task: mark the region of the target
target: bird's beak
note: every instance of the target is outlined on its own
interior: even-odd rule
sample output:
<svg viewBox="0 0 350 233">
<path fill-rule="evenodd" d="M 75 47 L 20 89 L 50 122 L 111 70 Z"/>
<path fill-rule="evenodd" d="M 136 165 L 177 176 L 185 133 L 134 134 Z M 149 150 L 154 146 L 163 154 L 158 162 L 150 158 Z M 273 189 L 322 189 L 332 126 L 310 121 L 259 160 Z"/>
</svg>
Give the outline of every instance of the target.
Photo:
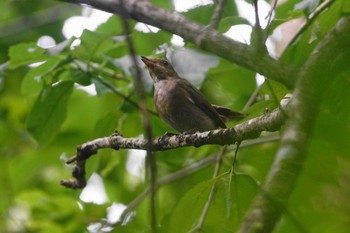
<svg viewBox="0 0 350 233">
<path fill-rule="evenodd" d="M 155 66 L 155 62 L 153 60 L 143 56 L 141 56 L 141 59 L 147 67 L 152 68 Z"/>
</svg>

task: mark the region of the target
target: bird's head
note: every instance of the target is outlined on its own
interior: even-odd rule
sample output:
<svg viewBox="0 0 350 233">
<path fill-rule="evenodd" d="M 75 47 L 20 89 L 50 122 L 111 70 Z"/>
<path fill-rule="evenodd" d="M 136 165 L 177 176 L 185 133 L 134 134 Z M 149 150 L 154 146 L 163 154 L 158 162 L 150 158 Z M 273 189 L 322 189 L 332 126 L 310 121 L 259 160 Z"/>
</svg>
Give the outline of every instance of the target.
<svg viewBox="0 0 350 233">
<path fill-rule="evenodd" d="M 156 59 L 158 58 L 152 59 L 142 56 L 141 56 L 141 60 L 145 63 L 154 82 L 158 82 L 160 80 L 170 78 L 176 78 L 179 76 L 178 75 L 169 62 L 165 59 Z"/>
</svg>

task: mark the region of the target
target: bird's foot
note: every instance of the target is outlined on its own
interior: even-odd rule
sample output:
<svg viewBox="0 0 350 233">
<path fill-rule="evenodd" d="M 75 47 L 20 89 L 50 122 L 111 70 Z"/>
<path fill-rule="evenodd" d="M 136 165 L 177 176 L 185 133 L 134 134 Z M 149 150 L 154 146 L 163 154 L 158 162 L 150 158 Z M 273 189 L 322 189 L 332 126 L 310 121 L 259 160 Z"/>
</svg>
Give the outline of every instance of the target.
<svg viewBox="0 0 350 233">
<path fill-rule="evenodd" d="M 117 130 L 115 130 L 113 134 L 110 136 L 122 136 L 122 134 Z"/>
<path fill-rule="evenodd" d="M 177 134 L 169 132 L 166 132 L 158 138 L 158 143 L 160 141 L 164 141 L 165 139 L 175 135 L 177 135 Z"/>
</svg>

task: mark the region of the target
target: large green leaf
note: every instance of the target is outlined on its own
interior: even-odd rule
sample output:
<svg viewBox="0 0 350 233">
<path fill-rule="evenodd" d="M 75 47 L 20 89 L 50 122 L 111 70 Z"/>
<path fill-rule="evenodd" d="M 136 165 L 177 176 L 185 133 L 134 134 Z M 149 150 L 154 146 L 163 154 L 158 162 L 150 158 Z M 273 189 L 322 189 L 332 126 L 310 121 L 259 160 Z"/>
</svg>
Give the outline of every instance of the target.
<svg viewBox="0 0 350 233">
<path fill-rule="evenodd" d="M 95 31 L 95 32 L 100 33 L 108 34 L 113 36 L 122 34 L 124 30 L 121 21 L 119 17 L 115 15 L 113 15 L 104 23 L 99 26 Z"/>
<path fill-rule="evenodd" d="M 74 56 L 81 59 L 97 61 L 101 61 L 101 55 L 106 53 L 111 50 L 114 49 L 119 46 L 119 44 L 114 42 L 112 38 L 108 34 L 95 32 L 85 29 L 82 34 L 80 38 L 81 40 L 81 45 L 76 48 L 73 52 Z"/>
<path fill-rule="evenodd" d="M 188 232 L 195 225 L 207 200 L 212 186 L 214 185 L 216 180 L 205 181 L 200 183 L 195 186 L 185 194 L 176 207 L 173 212 L 170 223 L 170 227 L 169 232 L 171 233 L 184 232 Z"/>
<path fill-rule="evenodd" d="M 112 134 L 114 130 L 118 129 L 116 128 L 118 120 L 121 116 L 122 115 L 120 111 L 111 111 L 103 117 L 99 119 L 96 123 L 94 130 L 94 137 L 103 137 Z"/>
<path fill-rule="evenodd" d="M 45 58 L 45 50 L 39 47 L 34 43 L 22 43 L 17 45 L 13 46 L 9 49 L 9 53 L 10 61 L 9 68 L 15 69 L 16 68 L 23 65 L 26 65 L 41 61 Z"/>
<path fill-rule="evenodd" d="M 161 30 L 162 31 L 160 31 L 156 33 L 145 33 L 137 31 L 132 32 L 132 38 L 135 45 L 135 48 L 138 54 L 145 55 L 151 54 L 157 50 L 161 45 L 169 43 L 172 36 L 171 34 Z"/>
<path fill-rule="evenodd" d="M 47 144 L 55 136 L 64 120 L 65 120 L 67 103 L 73 89 L 73 82 L 69 81 L 65 81 L 45 87 L 41 92 L 36 101 L 27 119 L 27 129 L 37 141 L 38 143 L 43 144 Z"/>
<path fill-rule="evenodd" d="M 343 4 L 341 8 L 343 13 L 345 14 L 349 14 L 350 12 L 350 1 L 344 0 L 343 0 Z"/>
<path fill-rule="evenodd" d="M 262 87 L 260 93 L 261 99 L 272 100 L 275 104 L 275 106 L 278 106 L 280 101 L 288 93 L 290 93 L 286 87 L 278 82 L 274 81 L 275 80 L 267 79 L 262 85 Z"/>
<path fill-rule="evenodd" d="M 231 178 L 227 175 L 199 183 L 184 195 L 176 207 L 170 221 L 170 233 L 181 232 L 187 232 L 193 228 L 196 225 L 201 214 L 204 206 L 207 201 L 212 186 L 216 183 L 216 189 L 215 194 L 210 206 L 208 214 L 204 223 L 203 230 L 209 232 L 234 232 L 245 213 L 257 191 L 257 184 L 252 178 L 246 175 L 237 175 L 232 176 Z"/>
<path fill-rule="evenodd" d="M 350 84 L 349 73 L 342 75 L 335 80 L 330 87 L 327 93 L 325 93 L 325 103 L 326 107 L 330 110 L 331 114 L 346 125 L 350 126 Z"/>
</svg>

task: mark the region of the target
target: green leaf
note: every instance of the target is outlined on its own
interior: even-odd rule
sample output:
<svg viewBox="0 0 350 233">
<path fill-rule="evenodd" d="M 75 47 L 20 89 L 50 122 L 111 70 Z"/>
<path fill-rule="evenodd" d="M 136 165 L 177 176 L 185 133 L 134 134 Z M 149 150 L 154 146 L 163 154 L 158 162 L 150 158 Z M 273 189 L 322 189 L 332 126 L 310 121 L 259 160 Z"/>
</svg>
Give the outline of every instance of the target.
<svg viewBox="0 0 350 233">
<path fill-rule="evenodd" d="M 89 30 L 84 30 L 84 32 L 81 38 L 82 42 L 82 43 L 85 48 L 89 53 L 89 54 L 97 56 L 113 48 L 113 44 L 114 44 L 113 40 L 108 36 L 104 34 L 100 34 L 95 32 L 87 31 Z"/>
<path fill-rule="evenodd" d="M 65 120 L 67 103 L 72 92 L 73 88 L 73 82 L 69 81 L 64 82 L 60 82 L 44 88 L 43 89 L 37 99 L 27 119 L 27 129 L 37 141 L 39 143 L 44 145 L 54 138 L 64 120 Z"/>
<path fill-rule="evenodd" d="M 330 88 L 326 94 L 325 103 L 325 104 L 330 111 L 332 115 L 336 117 L 346 125 L 350 125 L 350 86 L 349 73 L 348 73 L 344 75 L 343 75 L 335 80 L 330 87 Z"/>
<path fill-rule="evenodd" d="M 190 20 L 193 21 L 197 22 L 201 24 L 206 25 L 210 23 L 210 20 L 214 10 L 213 5 L 204 5 L 206 6 L 202 6 L 194 8 L 191 9 L 186 12 L 183 13 L 184 16 Z"/>
<path fill-rule="evenodd" d="M 223 18 L 220 22 L 218 27 L 218 31 L 222 33 L 227 32 L 232 26 L 240 24 L 245 24 L 250 25 L 249 21 L 248 21 L 244 18 L 237 16 L 231 16 L 229 17 Z"/>
<path fill-rule="evenodd" d="M 98 79 L 92 79 L 92 82 L 95 86 L 95 90 L 96 88 L 97 95 L 101 95 L 105 93 L 108 93 L 113 92 L 111 90 Z"/>
<path fill-rule="evenodd" d="M 255 117 L 260 116 L 267 112 L 269 112 L 276 108 L 278 106 L 274 100 L 264 100 L 256 103 L 247 109 L 245 112 L 248 116 L 245 120 L 250 119 Z"/>
<path fill-rule="evenodd" d="M 266 95 L 268 98 L 268 99 L 272 100 L 275 102 L 276 106 L 278 105 L 280 100 L 288 93 L 288 89 L 283 85 L 280 83 L 270 79 L 268 79 L 268 80 L 264 82 L 262 88 L 260 92 L 261 97 L 266 99 Z"/>
<path fill-rule="evenodd" d="M 175 208 L 171 217 L 169 233 L 187 232 L 196 224 L 196 220 L 198 219 L 207 199 L 210 192 L 211 188 L 214 184 L 216 180 L 208 180 L 210 181 L 205 181 L 198 184 L 186 193 Z"/>
<path fill-rule="evenodd" d="M 121 22 L 120 18 L 115 15 L 112 15 L 107 21 L 99 26 L 95 31 L 95 32 L 100 33 L 111 35 L 113 36 L 120 35 L 123 33 L 124 29 L 121 23 Z"/>
<path fill-rule="evenodd" d="M 161 0 L 151 0 L 150 2 L 158 7 L 169 10 L 170 11 L 174 10 L 173 9 L 172 1 L 165 0 L 167 1 Z"/>
<path fill-rule="evenodd" d="M 236 16 L 238 15 L 237 6 L 235 2 L 233 1 L 226 1 L 223 11 L 222 16 L 223 19 L 227 17 Z"/>
<path fill-rule="evenodd" d="M 170 221 L 170 233 L 181 232 L 187 232 L 195 226 L 202 212 L 204 206 L 208 199 L 209 194 L 212 187 L 216 181 L 216 190 L 210 206 L 208 214 L 203 227 L 205 232 L 233 232 L 233 229 L 237 227 L 249 207 L 252 200 L 257 192 L 257 184 L 252 178 L 246 175 L 234 175 L 230 180 L 228 173 L 226 175 L 200 183 L 187 192 L 179 202 L 174 211 Z"/>
<path fill-rule="evenodd" d="M 202 6 L 198 6 L 188 10 L 188 11 L 183 13 L 184 16 L 190 20 L 193 21 L 197 22 L 204 25 L 208 25 L 210 23 L 216 4 L 209 4 Z M 236 4 L 232 1 L 226 1 L 226 2 L 223 9 L 222 15 L 222 19 L 227 18 L 233 17 L 234 16 L 238 18 L 237 16 L 238 14 Z"/>
<path fill-rule="evenodd" d="M 346 0 L 343 0 L 343 3 L 341 9 L 342 9 L 342 13 L 347 14 L 349 14 L 350 12 L 350 1 Z"/>
<path fill-rule="evenodd" d="M 118 44 L 116 44 L 108 34 L 102 33 L 93 32 L 85 29 L 83 32 L 82 36 L 80 37 L 81 41 L 81 45 L 75 49 L 73 53 L 76 57 L 88 60 L 101 60 L 101 55 L 104 54 L 113 49 L 117 46 L 118 48 Z"/>
<path fill-rule="evenodd" d="M 120 118 L 118 122 L 118 126 L 117 128 L 122 134 L 126 136 L 127 135 L 133 136 L 138 135 L 143 133 L 143 130 L 141 118 L 137 111 L 133 113 L 130 113 L 125 117 Z"/>
<path fill-rule="evenodd" d="M 59 76 L 59 80 L 65 81 L 67 80 L 72 81 L 83 86 L 87 86 L 91 84 L 92 83 L 91 80 L 92 76 L 90 73 L 75 69 L 70 69 L 68 70 L 64 70 Z"/>
<path fill-rule="evenodd" d="M 138 54 L 147 55 L 147 54 L 151 54 L 160 46 L 166 43 L 169 43 L 172 35 L 162 30 L 156 33 L 146 33 L 135 31 L 132 33 L 134 44 L 135 42 L 135 48 Z"/>
<path fill-rule="evenodd" d="M 116 129 L 117 123 L 117 119 L 121 118 L 122 114 L 120 111 L 113 111 L 111 112 L 110 112 L 106 115 L 98 120 L 95 126 L 93 135 L 94 135 L 95 138 L 100 137 L 101 137 L 112 134 Z"/>
<path fill-rule="evenodd" d="M 236 232 L 237 229 L 250 206 L 252 201 L 255 196 L 257 192 L 257 184 L 251 177 L 246 175 L 240 174 L 233 175 L 231 179 L 227 173 L 217 184 L 217 190 L 215 194 L 212 202 L 205 222 L 203 227 L 206 232 Z"/>
<path fill-rule="evenodd" d="M 51 57 L 47 59 L 45 63 L 41 64 L 41 65 L 31 69 L 26 75 L 23 80 L 22 83 L 21 89 L 23 94 L 30 96 L 36 95 L 40 90 L 42 86 L 43 82 L 42 83 L 44 75 L 48 75 L 60 65 L 64 59 L 62 57 L 54 56 L 56 57 Z"/>
<path fill-rule="evenodd" d="M 45 50 L 39 47 L 33 42 L 34 43 L 22 43 L 11 47 L 9 50 L 10 63 L 9 68 L 14 69 L 20 66 L 30 64 L 41 61 L 45 58 Z"/>
</svg>

